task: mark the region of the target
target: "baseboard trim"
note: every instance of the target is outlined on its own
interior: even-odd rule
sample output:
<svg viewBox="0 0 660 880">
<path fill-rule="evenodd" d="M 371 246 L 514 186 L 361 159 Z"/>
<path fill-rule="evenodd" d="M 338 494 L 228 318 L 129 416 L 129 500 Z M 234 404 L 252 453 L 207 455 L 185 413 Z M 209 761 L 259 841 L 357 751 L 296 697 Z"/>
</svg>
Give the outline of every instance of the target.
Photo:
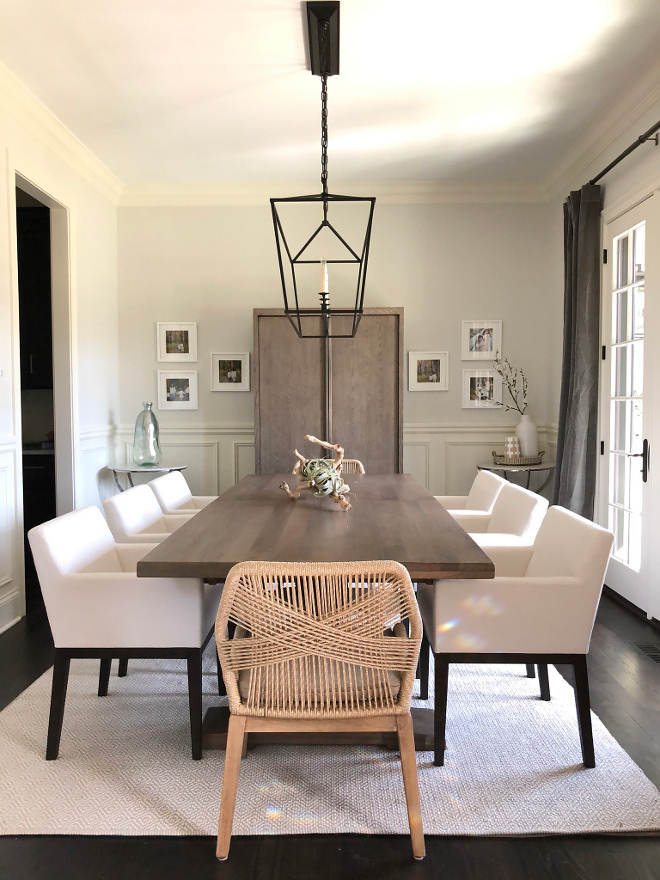
<svg viewBox="0 0 660 880">
<path fill-rule="evenodd" d="M 644 611 L 611 588 L 604 584 L 603 592 L 606 596 L 614 601 L 626 610 L 629 611 L 642 620 L 654 629 L 660 632 L 660 621 L 653 617 L 649 619 Z"/>
</svg>

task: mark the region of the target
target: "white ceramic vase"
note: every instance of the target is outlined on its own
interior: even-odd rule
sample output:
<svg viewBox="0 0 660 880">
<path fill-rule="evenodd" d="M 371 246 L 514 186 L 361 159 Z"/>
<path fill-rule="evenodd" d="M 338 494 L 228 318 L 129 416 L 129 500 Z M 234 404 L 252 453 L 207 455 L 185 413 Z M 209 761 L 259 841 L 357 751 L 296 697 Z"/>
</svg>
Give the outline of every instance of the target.
<svg viewBox="0 0 660 880">
<path fill-rule="evenodd" d="M 521 455 L 524 457 L 532 457 L 538 455 L 538 431 L 536 426 L 529 415 L 523 414 L 516 429 L 516 434 L 520 442 Z"/>
</svg>

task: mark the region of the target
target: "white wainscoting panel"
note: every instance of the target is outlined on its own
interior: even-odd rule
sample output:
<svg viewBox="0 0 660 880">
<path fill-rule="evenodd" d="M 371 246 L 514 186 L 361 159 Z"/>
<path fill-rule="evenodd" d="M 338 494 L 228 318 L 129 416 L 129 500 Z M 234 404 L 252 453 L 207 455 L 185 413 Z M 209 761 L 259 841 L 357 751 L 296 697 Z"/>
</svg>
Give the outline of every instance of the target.
<svg viewBox="0 0 660 880">
<path fill-rule="evenodd" d="M 429 441 L 420 440 L 414 441 L 404 442 L 403 451 L 403 468 L 404 472 L 413 476 L 415 480 L 425 486 L 429 485 L 429 463 L 430 459 L 431 445 Z"/>
<path fill-rule="evenodd" d="M 79 443 L 80 459 L 77 471 L 79 475 L 76 487 L 76 509 L 92 505 L 102 509 L 102 500 L 113 494 L 116 490 L 111 472 L 107 467 L 108 462 L 112 460 L 115 454 L 115 429 L 111 427 L 105 427 L 94 431 L 86 431 L 81 434 Z"/>
<path fill-rule="evenodd" d="M 473 481 L 477 466 L 492 460 L 492 449 L 503 453 L 505 437 L 515 432 L 515 425 L 477 428 L 463 425 L 409 424 L 404 427 L 403 454 L 404 472 L 409 473 L 434 494 L 465 494 Z M 198 426 L 185 429 L 161 429 L 160 436 L 164 464 L 187 464 L 185 476 L 194 494 L 220 494 L 245 476 L 254 472 L 254 431 L 251 425 L 228 426 Z M 116 461 L 130 461 L 132 453 L 133 427 L 124 426 L 118 431 Z M 539 447 L 546 450 L 546 458 L 554 459 L 555 445 L 551 446 L 548 428 L 539 427 Z M 135 483 L 147 481 L 153 477 L 147 473 L 133 478 Z M 116 492 L 116 487 L 112 486 L 109 491 Z"/>
<path fill-rule="evenodd" d="M 160 443 L 163 454 L 162 464 L 166 466 L 187 465 L 184 475 L 194 495 L 215 495 L 223 492 L 244 476 L 254 472 L 254 429 L 250 426 L 217 427 L 213 426 L 200 426 L 184 429 L 160 429 Z M 119 433 L 115 461 L 132 461 L 133 429 L 123 426 Z M 132 475 L 135 485 L 149 481 L 153 476 L 146 470 L 144 475 Z M 125 486 L 125 477 L 119 478 Z"/>
<path fill-rule="evenodd" d="M 19 508 L 17 504 L 17 455 L 15 444 L 12 448 L 0 449 L 0 632 L 5 631 L 25 614 L 22 556 L 23 547 L 22 524 L 19 520 Z"/>
<path fill-rule="evenodd" d="M 255 443 L 247 441 L 245 442 L 234 442 L 234 482 L 238 482 L 242 477 L 255 473 Z"/>
<path fill-rule="evenodd" d="M 477 465 L 489 463 L 492 459 L 492 451 L 503 452 L 505 436 L 515 433 L 515 425 L 508 426 L 475 428 L 463 425 L 409 424 L 404 426 L 404 472 L 411 474 L 434 495 L 455 494 L 460 495 L 468 492 L 477 471 Z M 546 450 L 545 458 L 553 461 L 556 449 L 556 430 L 554 446 L 549 443 L 548 429 L 539 426 L 539 448 Z"/>
</svg>

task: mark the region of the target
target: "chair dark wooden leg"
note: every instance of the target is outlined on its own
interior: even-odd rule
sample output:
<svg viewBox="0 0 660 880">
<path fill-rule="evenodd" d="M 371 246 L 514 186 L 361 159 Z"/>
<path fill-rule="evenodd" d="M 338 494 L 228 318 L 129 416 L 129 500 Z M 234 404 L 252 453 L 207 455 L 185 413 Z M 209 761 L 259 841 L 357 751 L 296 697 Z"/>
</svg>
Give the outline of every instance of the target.
<svg viewBox="0 0 660 880">
<path fill-rule="evenodd" d="M 110 676 L 112 659 L 110 658 L 103 658 L 100 662 L 99 682 L 98 689 L 98 696 L 100 697 L 107 696 Z"/>
<path fill-rule="evenodd" d="M 124 658 L 119 660 L 119 664 L 118 675 L 120 677 L 126 677 L 128 670 L 128 658 Z"/>
<path fill-rule="evenodd" d="M 540 699 L 546 701 L 550 701 L 551 698 L 550 691 L 548 673 L 548 668 L 547 664 L 538 664 L 538 674 L 540 690 Z"/>
<path fill-rule="evenodd" d="M 535 678 L 535 666 L 533 663 L 529 663 L 527 664 L 526 665 L 526 677 L 531 678 Z"/>
<path fill-rule="evenodd" d="M 216 649 L 217 678 L 218 682 L 218 694 L 221 696 L 225 696 L 227 693 L 222 672 L 220 661 L 218 654 Z"/>
<path fill-rule="evenodd" d="M 197 760 L 202 759 L 202 654 L 201 649 L 195 649 L 189 652 L 187 659 L 188 684 L 192 751 L 192 759 Z"/>
<path fill-rule="evenodd" d="M 435 696 L 434 719 L 434 766 L 444 766 L 444 761 L 447 703 L 449 663 L 446 657 L 441 654 L 434 654 L 435 666 Z"/>
<path fill-rule="evenodd" d="M 575 695 L 582 752 L 584 766 L 588 768 L 595 768 L 595 757 L 590 709 L 590 702 L 587 663 L 586 656 L 575 657 L 573 664 L 575 681 Z"/>
<path fill-rule="evenodd" d="M 46 760 L 55 760 L 58 756 L 62 727 L 71 657 L 64 650 L 55 648 L 50 711 L 46 752 Z"/>
<path fill-rule="evenodd" d="M 423 633 L 418 665 L 420 686 L 420 699 L 424 700 L 428 699 L 429 666 L 430 644 L 425 632 Z"/>
</svg>

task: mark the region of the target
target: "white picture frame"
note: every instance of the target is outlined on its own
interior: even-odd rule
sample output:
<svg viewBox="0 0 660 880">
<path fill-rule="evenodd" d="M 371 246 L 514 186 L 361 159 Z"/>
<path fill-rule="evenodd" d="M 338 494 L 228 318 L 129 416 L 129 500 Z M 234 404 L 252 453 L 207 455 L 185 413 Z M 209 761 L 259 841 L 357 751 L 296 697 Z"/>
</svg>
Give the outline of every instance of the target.
<svg viewBox="0 0 660 880">
<path fill-rule="evenodd" d="M 417 352 L 409 351 L 408 391 L 447 391 L 449 387 L 448 364 L 449 352 Z"/>
<path fill-rule="evenodd" d="M 462 370 L 462 408 L 498 408 L 497 403 L 502 401 L 502 379 L 496 371 L 491 369 L 478 369 L 474 370 Z"/>
<path fill-rule="evenodd" d="M 158 374 L 158 410 L 198 410 L 198 382 L 197 371 L 160 370 Z"/>
<path fill-rule="evenodd" d="M 211 391 L 250 391 L 250 374 L 249 351 L 239 353 L 211 353 Z"/>
<path fill-rule="evenodd" d="M 197 322 L 158 322 L 156 326 L 157 330 L 157 362 L 197 362 Z"/>
<path fill-rule="evenodd" d="M 502 320 L 481 319 L 479 320 L 466 320 L 462 322 L 462 331 L 461 356 L 463 360 L 494 360 L 496 353 L 502 351 Z"/>
</svg>

